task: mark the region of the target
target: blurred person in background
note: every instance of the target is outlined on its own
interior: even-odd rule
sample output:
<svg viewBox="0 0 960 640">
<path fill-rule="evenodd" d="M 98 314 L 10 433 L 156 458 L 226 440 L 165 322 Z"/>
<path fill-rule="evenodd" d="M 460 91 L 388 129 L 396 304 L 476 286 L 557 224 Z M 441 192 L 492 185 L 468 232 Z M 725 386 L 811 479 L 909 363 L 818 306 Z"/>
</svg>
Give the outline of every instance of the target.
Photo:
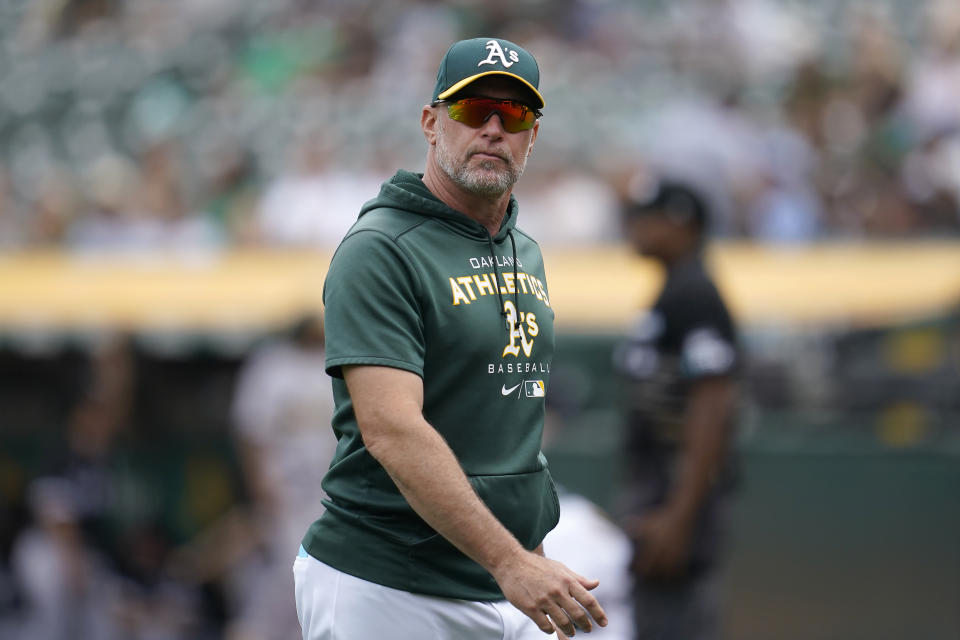
<svg viewBox="0 0 960 640">
<path fill-rule="evenodd" d="M 14 570 L 23 587 L 25 606 L 22 637 L 61 639 L 83 637 L 98 640 L 111 637 L 118 629 L 114 613 L 120 607 L 116 592 L 119 576 L 113 517 L 118 503 L 116 459 L 120 434 L 127 425 L 133 382 L 132 364 L 127 340 L 117 338 L 107 340 L 91 354 L 88 373 L 83 382 L 79 400 L 72 406 L 66 419 L 65 440 L 50 457 L 47 468 L 29 483 L 27 492 L 32 522 L 16 539 L 11 553 Z"/>
<path fill-rule="evenodd" d="M 12 565 L 23 590 L 25 605 L 21 631 L 22 637 L 57 640 L 78 637 L 106 640 L 116 632 L 116 620 L 104 613 L 115 609 L 110 587 L 116 577 L 112 555 L 106 535 L 109 517 L 111 483 L 109 457 L 115 425 L 102 401 L 92 397 L 81 401 L 73 411 L 68 427 L 68 450 L 52 470 L 31 481 L 27 489 L 32 523 L 20 533 L 12 548 Z"/>
<path fill-rule="evenodd" d="M 58 167 L 49 173 L 41 184 L 39 192 L 29 205 L 29 241 L 31 245 L 46 248 L 54 248 L 63 246 L 68 231 L 77 213 L 80 198 L 74 183 L 74 175 L 63 167 Z"/>
<path fill-rule="evenodd" d="M 249 353 L 240 368 L 231 399 L 230 419 L 248 499 L 219 517 L 171 555 L 169 570 L 188 584 L 219 586 L 225 597 L 225 638 L 232 640 L 258 640 L 262 638 L 296 638 L 300 635 L 289 564 L 290 550 L 298 547 L 303 532 L 323 509 L 321 482 L 338 442 L 330 427 L 334 404 L 329 377 L 326 373 L 323 318 L 319 312 L 306 312 L 282 332 L 267 337 Z"/>
<path fill-rule="evenodd" d="M 185 159 L 180 145 L 174 140 L 166 140 L 148 145 L 138 157 L 141 178 L 135 205 L 141 215 L 137 243 L 145 249 L 184 250 L 209 249 L 219 246 L 222 240 L 220 231 L 210 218 L 194 210 L 186 193 L 187 185 L 183 167 Z"/>
<path fill-rule="evenodd" d="M 364 171 L 348 170 L 340 166 L 340 158 L 331 142 L 316 135 L 296 148 L 296 156 L 292 167 L 265 186 L 262 196 L 256 211 L 256 230 L 262 242 L 269 246 L 305 247 L 335 247 L 353 222 L 355 213 L 371 193 L 379 187 L 381 179 Z"/>
<path fill-rule="evenodd" d="M 125 336 L 106 339 L 91 355 L 91 368 L 79 398 L 68 414 L 63 451 L 50 460 L 50 468 L 29 483 L 28 494 L 33 523 L 20 533 L 12 549 L 12 564 L 23 589 L 25 609 L 20 632 L 23 638 L 112 640 L 119 637 L 140 640 L 173 640 L 184 637 L 206 638 L 200 595 L 195 589 L 172 579 L 163 571 L 171 540 L 159 522 L 159 514 L 149 500 L 143 472 L 130 465 L 128 442 L 135 375 L 130 341 Z"/>
<path fill-rule="evenodd" d="M 324 508 L 321 482 L 338 442 L 329 426 L 335 405 L 325 365 L 323 317 L 319 312 L 307 312 L 278 334 L 268 336 L 248 354 L 238 373 L 230 408 L 230 417 L 248 502 L 236 505 L 173 553 L 170 564 L 171 573 L 194 585 L 213 584 L 221 586 L 226 598 L 226 638 L 233 640 L 257 640 L 261 638 L 297 638 L 300 634 L 290 573 L 290 550 L 297 548 L 304 531 Z"/>
<path fill-rule="evenodd" d="M 560 516 L 557 526 L 546 535 L 543 545 L 545 555 L 559 561 L 581 574 L 595 577 L 600 583 L 593 593 L 603 605 L 608 617 L 608 626 L 594 628 L 588 637 L 606 640 L 633 640 L 633 610 L 631 581 L 628 566 L 632 551 L 630 539 L 606 510 L 587 496 L 572 490 L 558 481 L 557 486 Z M 567 425 L 565 399 L 555 401 L 548 400 L 544 424 L 544 449 L 549 452 L 552 441 L 564 439 L 564 430 Z M 561 391 L 562 382 L 554 388 Z M 573 397 L 576 393 L 569 393 L 567 397 Z M 573 391 L 564 387 L 562 391 Z"/>
<path fill-rule="evenodd" d="M 525 203 L 526 228 L 545 245 L 561 246 L 603 245 L 612 242 L 617 232 L 617 218 L 619 214 L 619 204 L 616 189 L 611 186 L 612 180 L 599 171 L 581 170 L 557 164 L 531 177 L 524 188 L 518 189 L 518 195 Z M 591 210 L 591 216 L 583 215 L 584 210 Z"/>
<path fill-rule="evenodd" d="M 240 247 L 252 245 L 259 241 L 256 218 L 262 187 L 256 159 L 249 150 L 240 148 L 236 145 L 226 145 L 214 154 L 210 163 L 212 175 L 201 207 L 208 219 L 212 221 L 228 244 Z"/>
<path fill-rule="evenodd" d="M 320 485 L 338 443 L 329 426 L 335 406 L 329 377 L 326 373 L 323 320 L 319 312 L 301 316 L 284 336 L 266 342 L 253 351 L 241 370 L 233 398 L 232 419 L 240 446 L 242 466 L 252 501 L 252 523 L 259 552 L 242 563 L 241 593 L 235 630 L 237 638 L 293 638 L 299 635 L 289 561 L 291 549 L 296 549 L 305 530 L 324 509 L 322 500 L 326 497 Z"/>
<path fill-rule="evenodd" d="M 172 141 L 149 146 L 135 160 L 119 154 L 103 155 L 84 174 L 88 209 L 72 223 L 66 235 L 67 242 L 72 248 L 90 251 L 171 251 L 209 250 L 218 247 L 222 240 L 220 231 L 209 217 L 191 211 L 183 193 L 184 180 L 180 170 L 181 158 L 177 146 Z"/>
<path fill-rule="evenodd" d="M 736 379 L 741 357 L 737 343 L 736 327 L 702 260 L 708 224 L 707 204 L 697 192 L 683 184 L 656 180 L 639 188 L 624 205 L 627 236 L 635 251 L 660 263 L 666 272 L 663 286 L 651 308 L 640 317 L 626 339 L 614 350 L 615 365 L 626 381 L 625 485 L 622 505 L 624 528 L 635 546 L 630 567 L 634 575 L 636 635 L 638 640 L 704 640 L 718 637 L 717 566 L 723 543 L 724 514 L 734 479 L 732 453 L 736 399 Z"/>
<path fill-rule="evenodd" d="M 631 554 L 630 540 L 607 512 L 586 496 L 569 490 L 558 483 L 557 490 L 561 516 L 557 526 L 546 535 L 543 544 L 544 553 L 583 575 L 593 576 L 600 583 L 593 593 L 607 613 L 608 623 L 605 627 L 595 626 L 588 637 L 606 640 L 633 640 L 632 600 L 629 575 L 626 566 Z"/>
<path fill-rule="evenodd" d="M 102 155 L 84 171 L 81 181 L 85 198 L 85 208 L 68 227 L 65 239 L 68 247 L 84 250 L 121 249 L 133 246 L 136 226 L 135 196 L 140 184 L 140 170 L 128 157 L 117 155 Z"/>
</svg>

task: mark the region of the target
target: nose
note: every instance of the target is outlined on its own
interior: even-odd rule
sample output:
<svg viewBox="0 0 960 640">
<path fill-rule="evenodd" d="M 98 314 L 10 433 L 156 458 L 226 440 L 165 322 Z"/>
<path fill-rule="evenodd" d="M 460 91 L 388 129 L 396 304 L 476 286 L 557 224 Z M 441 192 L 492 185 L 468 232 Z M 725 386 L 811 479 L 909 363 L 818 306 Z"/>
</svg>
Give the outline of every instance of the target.
<svg viewBox="0 0 960 640">
<path fill-rule="evenodd" d="M 498 137 L 502 137 L 505 132 L 504 125 L 500 115 L 497 111 L 492 111 L 487 117 L 481 128 L 484 134 Z"/>
</svg>

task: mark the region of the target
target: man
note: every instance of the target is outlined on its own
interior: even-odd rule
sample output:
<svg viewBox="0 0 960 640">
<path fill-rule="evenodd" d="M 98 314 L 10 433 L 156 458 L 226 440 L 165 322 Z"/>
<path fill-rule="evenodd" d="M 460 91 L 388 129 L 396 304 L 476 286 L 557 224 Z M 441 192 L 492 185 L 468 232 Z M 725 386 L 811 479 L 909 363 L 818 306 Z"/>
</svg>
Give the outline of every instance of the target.
<svg viewBox="0 0 960 640">
<path fill-rule="evenodd" d="M 638 640 L 708 639 L 717 636 L 716 563 L 721 537 L 723 506 L 732 486 L 733 470 L 730 455 L 735 405 L 735 376 L 740 361 L 734 323 L 701 258 L 708 218 L 704 202 L 694 190 L 679 183 L 658 183 L 652 196 L 626 204 L 627 234 L 636 251 L 661 263 L 666 271 L 665 283 L 650 311 L 635 325 L 629 338 L 615 350 L 616 365 L 627 379 L 629 392 L 626 451 L 627 484 L 625 529 L 634 541 L 635 613 Z"/>
<path fill-rule="evenodd" d="M 307 312 L 298 318 L 288 330 L 260 344 L 252 351 L 239 372 L 231 409 L 244 476 L 250 492 L 250 508 L 242 511 L 246 530 L 226 532 L 231 543 L 248 542 L 253 548 L 234 564 L 244 570 L 230 572 L 233 584 L 230 593 L 238 598 L 233 628 L 254 637 L 290 637 L 298 628 L 292 597 L 288 560 L 290 549 L 296 548 L 307 526 L 323 511 L 323 495 L 319 488 L 324 470 L 332 458 L 337 442 L 329 428 L 316 426 L 329 422 L 333 412 L 333 396 L 325 369 L 324 333 L 323 318 L 319 313 Z M 236 522 L 236 513 L 231 512 L 225 522 Z"/>
<path fill-rule="evenodd" d="M 336 454 L 323 483 L 327 510 L 307 531 L 294 567 L 297 608 L 305 639 L 529 639 L 559 629 L 569 635 L 606 622 L 604 611 L 589 591 L 598 584 L 543 556 L 541 541 L 558 520 L 558 498 L 540 448 L 546 392 L 553 350 L 553 315 L 538 245 L 516 227 L 517 202 L 510 194 L 536 141 L 541 107 L 538 64 L 527 51 L 503 39 L 481 38 L 456 42 L 441 61 L 432 103 L 421 110 L 421 127 L 429 147 L 423 175 L 399 171 L 364 208 L 333 257 L 324 287 L 328 372 L 334 377 Z"/>
</svg>

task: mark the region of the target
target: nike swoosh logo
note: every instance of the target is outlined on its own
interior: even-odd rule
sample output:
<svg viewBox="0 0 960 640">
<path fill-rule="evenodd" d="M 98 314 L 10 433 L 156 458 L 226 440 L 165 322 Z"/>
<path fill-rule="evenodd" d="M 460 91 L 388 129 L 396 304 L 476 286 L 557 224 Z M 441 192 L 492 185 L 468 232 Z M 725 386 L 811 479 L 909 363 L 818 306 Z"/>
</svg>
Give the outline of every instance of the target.
<svg viewBox="0 0 960 640">
<path fill-rule="evenodd" d="M 508 389 L 505 385 L 502 385 L 502 387 L 501 392 L 503 396 L 506 396 L 510 394 L 519 387 L 522 383 L 522 382 Z"/>
</svg>

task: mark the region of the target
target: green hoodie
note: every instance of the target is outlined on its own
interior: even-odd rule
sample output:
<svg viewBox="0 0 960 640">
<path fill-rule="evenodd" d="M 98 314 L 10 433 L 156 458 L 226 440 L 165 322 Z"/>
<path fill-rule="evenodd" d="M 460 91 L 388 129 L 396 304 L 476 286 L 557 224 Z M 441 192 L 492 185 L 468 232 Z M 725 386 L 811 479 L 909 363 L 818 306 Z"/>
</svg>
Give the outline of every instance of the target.
<svg viewBox="0 0 960 640">
<path fill-rule="evenodd" d="M 412 510 L 384 469 L 365 449 L 340 368 L 344 365 L 382 365 L 411 371 L 424 378 L 424 417 L 446 440 L 481 499 L 527 549 L 535 549 L 560 517 L 556 492 L 540 447 L 544 414 L 544 399 L 554 347 L 553 312 L 549 302 L 542 256 L 535 241 L 515 227 L 518 205 L 512 197 L 500 232 L 492 238 L 485 227 L 437 200 L 416 174 L 401 171 L 383 185 L 377 198 L 368 202 L 335 253 L 324 286 L 327 369 L 332 376 L 336 407 L 332 424 L 340 443 L 323 482 L 326 510 L 310 527 L 302 543 L 308 554 L 344 572 L 386 586 L 422 594 L 483 601 L 504 599 L 492 576 L 439 535 Z"/>
</svg>

